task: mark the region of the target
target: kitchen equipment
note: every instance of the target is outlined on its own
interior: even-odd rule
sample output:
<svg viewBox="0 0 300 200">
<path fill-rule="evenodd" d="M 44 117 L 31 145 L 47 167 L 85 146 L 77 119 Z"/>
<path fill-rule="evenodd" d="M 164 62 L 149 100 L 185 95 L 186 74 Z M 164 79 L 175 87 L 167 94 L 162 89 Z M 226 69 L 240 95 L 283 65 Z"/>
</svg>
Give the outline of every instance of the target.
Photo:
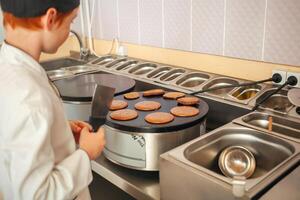
<svg viewBox="0 0 300 200">
<path fill-rule="evenodd" d="M 177 117 L 170 123 L 160 125 L 147 123 L 144 119 L 147 114 L 155 112 L 170 112 L 171 108 L 176 107 L 177 103 L 176 100 L 168 100 L 160 96 L 152 97 L 141 97 L 138 99 L 127 101 L 121 94 L 114 99 L 126 101 L 128 102 L 128 109 L 135 109 L 134 106 L 137 102 L 146 101 L 155 101 L 161 103 L 161 108 L 155 111 L 138 111 L 139 115 L 136 119 L 129 121 L 119 121 L 113 120 L 108 116 L 104 126 L 106 134 L 106 144 L 104 152 L 105 157 L 117 164 L 130 168 L 147 171 L 158 171 L 158 160 L 160 154 L 188 141 L 199 136 L 203 133 L 205 133 L 206 117 L 209 107 L 203 99 L 197 106 L 201 112 L 197 115 L 192 117 Z"/>
<path fill-rule="evenodd" d="M 96 131 L 100 126 L 104 124 L 105 120 L 114 96 L 115 90 L 115 88 L 113 88 L 97 84 L 96 85 L 95 90 L 92 101 L 91 114 L 89 122 L 93 125 L 93 129 Z"/>
<path fill-rule="evenodd" d="M 254 173 L 256 165 L 256 162 L 254 157 L 250 150 L 242 146 L 230 146 L 223 150 L 219 157 L 218 165 L 224 175 L 225 175 L 232 178 L 242 177 L 240 178 L 247 178 L 251 176 Z"/>
<path fill-rule="evenodd" d="M 135 82 L 133 79 L 118 75 L 108 74 L 103 72 L 99 72 L 101 73 L 80 75 L 69 79 L 65 79 L 54 81 L 55 85 L 60 92 L 66 114 L 68 119 L 79 119 L 85 121 L 89 121 L 89 117 L 91 116 L 91 105 L 92 99 L 95 89 L 96 84 L 110 87 L 115 88 L 115 95 L 122 94 L 131 91 L 135 86 Z"/>
<path fill-rule="evenodd" d="M 190 198 L 191 199 L 203 199 L 207 200 L 224 199 L 235 200 L 237 195 L 242 196 L 243 190 L 245 199 L 258 199 L 257 195 L 261 195 L 262 191 L 271 184 L 296 162 L 295 158 L 299 155 L 300 147 L 297 143 L 260 131 L 248 128 L 230 123 L 182 145 L 160 156 L 160 183 L 161 199 L 171 199 L 173 200 Z M 243 180 L 236 178 L 225 177 L 218 167 L 218 158 L 222 151 L 229 146 L 238 146 L 236 145 L 245 147 L 250 150 L 255 157 L 256 161 L 256 168 L 253 175 L 249 178 Z M 238 180 L 242 184 L 236 184 Z"/>
</svg>

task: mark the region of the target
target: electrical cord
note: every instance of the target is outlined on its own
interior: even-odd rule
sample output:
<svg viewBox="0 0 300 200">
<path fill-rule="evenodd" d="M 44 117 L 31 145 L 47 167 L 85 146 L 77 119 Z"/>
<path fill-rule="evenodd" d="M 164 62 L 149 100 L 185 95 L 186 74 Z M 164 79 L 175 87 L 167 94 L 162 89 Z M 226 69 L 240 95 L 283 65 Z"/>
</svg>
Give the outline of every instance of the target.
<svg viewBox="0 0 300 200">
<path fill-rule="evenodd" d="M 297 80 L 296 77 L 292 76 L 288 78 L 286 82 L 275 90 L 255 104 L 255 105 L 252 109 L 252 111 L 256 111 L 254 110 L 258 109 L 259 106 L 266 101 L 272 96 L 277 93 L 286 86 L 289 85 L 293 86 L 297 84 Z"/>
<path fill-rule="evenodd" d="M 263 83 L 267 82 L 272 81 L 276 83 L 277 83 L 281 82 L 282 78 L 278 73 L 277 73 L 273 75 L 272 78 L 267 79 L 253 82 L 244 83 L 228 85 L 223 86 L 219 86 L 211 88 L 205 89 L 198 91 L 190 93 L 190 95 L 195 95 L 201 93 L 212 91 L 218 90 L 221 89 L 230 88 L 239 87 L 243 87 L 255 85 L 262 83 Z"/>
</svg>

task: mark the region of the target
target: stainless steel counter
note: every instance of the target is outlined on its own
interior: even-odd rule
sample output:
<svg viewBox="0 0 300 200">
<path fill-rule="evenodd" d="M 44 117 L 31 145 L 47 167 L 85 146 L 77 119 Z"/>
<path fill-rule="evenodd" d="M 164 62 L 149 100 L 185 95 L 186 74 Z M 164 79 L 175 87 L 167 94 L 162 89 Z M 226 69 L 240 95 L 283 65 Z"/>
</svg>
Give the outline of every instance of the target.
<svg viewBox="0 0 300 200">
<path fill-rule="evenodd" d="M 117 165 L 113 163 L 108 160 L 102 155 L 96 160 L 92 162 L 92 170 L 110 182 L 118 187 L 125 192 L 137 199 L 141 199 L 145 200 L 152 199 L 160 199 L 159 172 L 151 172 L 139 171 L 125 168 Z"/>
</svg>

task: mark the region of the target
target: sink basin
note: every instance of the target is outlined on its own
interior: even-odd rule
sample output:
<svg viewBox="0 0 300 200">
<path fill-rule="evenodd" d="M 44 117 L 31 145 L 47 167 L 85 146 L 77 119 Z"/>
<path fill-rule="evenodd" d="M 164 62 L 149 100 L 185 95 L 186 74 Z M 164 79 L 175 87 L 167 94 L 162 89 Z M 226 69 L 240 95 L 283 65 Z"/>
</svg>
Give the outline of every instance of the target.
<svg viewBox="0 0 300 200">
<path fill-rule="evenodd" d="M 181 69 L 174 69 L 172 70 L 161 77 L 160 76 L 160 80 L 164 82 L 168 82 L 173 80 L 177 78 L 186 72 L 185 70 Z"/>
<path fill-rule="evenodd" d="M 255 158 L 256 162 L 256 167 L 253 175 L 247 179 L 238 180 L 244 184 L 245 199 L 256 199 L 266 187 L 272 183 L 293 165 L 300 150 L 299 144 L 261 131 L 252 129 L 231 123 L 230 123 L 178 147 L 162 155 L 160 162 L 160 180 L 162 199 L 183 199 L 188 196 L 191 199 L 199 199 L 199 196 L 209 200 L 218 199 L 236 199 L 234 191 L 235 191 L 237 179 L 226 177 L 219 168 L 218 163 L 219 157 L 223 150 L 230 146 L 242 146 L 251 151 Z"/>
<path fill-rule="evenodd" d="M 287 90 L 282 90 L 275 94 L 268 99 L 268 100 L 263 103 L 262 103 L 260 107 L 263 108 L 276 112 L 280 113 L 285 114 L 290 111 L 293 107 L 293 106 L 287 97 Z M 276 89 L 270 89 L 265 92 L 260 96 L 257 98 L 256 102 L 258 102 L 266 96 L 268 95 Z"/>
<path fill-rule="evenodd" d="M 140 64 L 136 66 L 129 70 L 130 75 L 131 74 L 138 75 L 143 75 L 148 73 L 157 68 L 159 67 L 155 64 L 149 63 L 142 63 L 144 64 Z"/>
<path fill-rule="evenodd" d="M 119 71 L 123 70 L 122 71 L 135 67 L 138 63 L 138 61 L 135 61 L 131 60 L 129 61 L 128 61 L 123 64 L 118 65 L 115 69 L 118 71 Z"/>
<path fill-rule="evenodd" d="M 203 88 L 203 90 L 216 87 L 223 86 L 238 84 L 238 81 L 232 79 L 226 78 L 215 78 L 206 84 Z M 225 89 L 221 89 L 207 92 L 207 93 L 212 94 L 216 96 L 222 96 L 226 95 L 235 88 L 223 88 Z"/>
<path fill-rule="evenodd" d="M 87 62 L 76 60 L 77 59 L 67 58 L 61 58 L 61 59 L 46 61 L 41 63 L 41 65 L 46 71 L 55 70 L 65 67 L 80 65 L 82 65 L 86 63 Z"/>
<path fill-rule="evenodd" d="M 171 70 L 171 67 L 162 67 L 160 68 L 155 70 L 147 75 L 147 78 L 155 79 L 165 74 Z"/>
<path fill-rule="evenodd" d="M 200 85 L 209 79 L 210 77 L 209 75 L 201 73 L 191 73 L 187 75 L 186 75 L 180 79 L 176 82 L 176 85 L 179 85 L 187 88 L 191 88 L 196 87 Z"/>
<path fill-rule="evenodd" d="M 254 130 L 231 129 L 229 128 L 217 132 L 209 137 L 206 138 L 191 145 L 185 149 L 184 154 L 185 158 L 195 164 L 205 168 L 213 172 L 225 177 L 220 170 L 218 166 L 218 159 L 220 154 L 226 147 L 239 145 L 245 147 L 252 152 L 256 160 L 256 168 L 254 174 L 249 178 L 252 179 L 257 178 L 263 176 L 269 172 L 293 154 L 295 150 L 292 145 L 288 143 L 277 138 L 275 138 L 269 135 L 260 133 Z M 277 156 L 270 156 L 275 155 Z"/>
<path fill-rule="evenodd" d="M 300 121 L 296 121 L 291 119 L 283 118 L 285 117 L 276 116 L 264 113 L 255 112 L 246 115 L 235 120 L 233 121 L 236 123 L 260 130 L 267 131 L 278 136 L 286 138 L 294 141 L 300 143 Z M 270 117 L 272 117 L 272 126 L 271 130 L 268 130 L 270 121 L 269 120 Z"/>
<path fill-rule="evenodd" d="M 218 166 L 218 160 L 221 153 L 224 149 L 230 146 L 242 146 L 251 151 L 255 158 L 256 162 L 256 168 L 254 174 L 249 178 L 241 181 L 244 182 L 245 199 L 257 199 L 264 189 L 274 182 L 279 177 L 298 161 L 296 159 L 300 149 L 299 144 L 261 131 L 252 129 L 231 123 L 214 130 L 204 136 L 197 138 L 166 153 L 161 155 L 160 166 L 160 180 L 162 199 L 184 199 L 188 196 L 191 199 L 199 199 L 199 196 L 209 200 L 220 199 L 236 199 L 234 192 L 235 184 L 237 180 L 224 176 Z"/>
</svg>

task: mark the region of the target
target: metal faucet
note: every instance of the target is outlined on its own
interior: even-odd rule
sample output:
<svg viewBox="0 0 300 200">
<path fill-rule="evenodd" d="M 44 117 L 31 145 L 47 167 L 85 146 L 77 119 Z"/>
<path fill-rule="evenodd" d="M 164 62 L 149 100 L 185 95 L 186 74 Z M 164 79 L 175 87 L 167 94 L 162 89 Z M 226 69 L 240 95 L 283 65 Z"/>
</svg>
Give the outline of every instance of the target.
<svg viewBox="0 0 300 200">
<path fill-rule="evenodd" d="M 71 33 L 74 34 L 78 41 L 80 46 L 80 59 L 83 60 L 87 61 L 88 58 L 90 54 L 90 52 L 88 48 L 84 47 L 83 42 L 81 38 L 78 33 L 73 30 L 70 30 Z"/>
</svg>

